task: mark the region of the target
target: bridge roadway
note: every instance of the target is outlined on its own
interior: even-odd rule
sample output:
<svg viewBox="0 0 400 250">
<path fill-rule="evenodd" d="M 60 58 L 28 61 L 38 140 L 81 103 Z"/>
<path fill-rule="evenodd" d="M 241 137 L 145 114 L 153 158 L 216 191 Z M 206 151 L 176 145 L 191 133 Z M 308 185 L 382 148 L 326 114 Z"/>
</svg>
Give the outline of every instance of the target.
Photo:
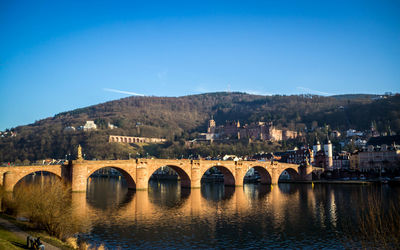
<svg viewBox="0 0 400 250">
<path fill-rule="evenodd" d="M 241 161 L 220 161 L 179 159 L 140 159 L 122 160 L 88 161 L 83 159 L 70 161 L 63 165 L 24 166 L 0 167 L 0 182 L 6 191 L 13 191 L 15 185 L 24 177 L 34 172 L 45 171 L 54 174 L 66 182 L 71 184 L 72 191 L 77 192 L 85 192 L 89 176 L 99 169 L 106 167 L 111 167 L 118 170 L 124 177 L 130 189 L 143 190 L 147 190 L 149 178 L 160 167 L 167 166 L 175 170 L 180 177 L 181 186 L 187 188 L 200 188 L 201 184 L 201 179 L 205 172 L 212 167 L 215 167 L 224 174 L 224 181 L 225 185 L 234 186 L 242 186 L 245 174 L 253 167 L 260 175 L 260 180 L 262 184 L 277 184 L 280 176 L 285 169 L 294 180 L 312 180 L 312 166 L 301 166 L 294 164 L 283 163 L 279 162 Z"/>
</svg>

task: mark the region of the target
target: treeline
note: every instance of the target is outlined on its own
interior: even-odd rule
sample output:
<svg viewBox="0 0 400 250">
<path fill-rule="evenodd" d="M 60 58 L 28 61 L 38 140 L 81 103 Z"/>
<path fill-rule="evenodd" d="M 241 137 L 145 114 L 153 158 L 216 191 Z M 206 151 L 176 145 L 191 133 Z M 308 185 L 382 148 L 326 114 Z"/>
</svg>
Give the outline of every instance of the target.
<svg viewBox="0 0 400 250">
<path fill-rule="evenodd" d="M 0 138 L 0 162 L 33 160 L 48 158 L 65 158 L 65 155 L 73 155 L 78 144 L 83 145 L 89 158 L 122 158 L 128 155 L 149 154 L 162 157 L 175 157 L 182 154 L 182 141 L 195 138 L 198 133 L 206 131 L 207 121 L 213 116 L 218 125 L 223 125 L 226 121 L 239 120 L 242 124 L 260 121 L 272 121 L 276 127 L 286 127 L 293 130 L 304 131 L 312 127 L 329 125 L 330 130 L 336 129 L 342 132 L 349 128 L 361 130 L 369 129 L 372 121 L 378 131 L 390 131 L 400 132 L 400 95 L 395 95 L 384 99 L 372 100 L 372 96 L 358 95 L 331 97 L 325 97 L 312 95 L 272 96 L 260 96 L 241 93 L 228 93 L 222 92 L 178 97 L 130 97 L 84 108 L 61 113 L 26 126 L 22 126 L 12 129 L 17 133 L 16 137 Z M 153 147 L 133 147 L 107 143 L 109 134 L 122 135 L 166 138 L 173 144 Z M 98 127 L 97 131 L 85 132 L 81 131 L 71 132 L 64 131 L 64 127 L 71 126 L 77 127 L 85 124 L 86 120 L 94 120 Z M 241 148 L 242 142 L 235 145 L 227 145 L 225 149 L 206 147 L 219 152 L 227 152 L 246 151 L 250 146 L 246 144 Z M 113 130 L 108 129 L 108 122 L 119 127 Z M 197 149 L 205 154 L 208 149 Z M 184 148 L 186 155 L 191 149 Z M 305 143 L 301 141 L 293 144 Z M 286 148 L 285 144 L 279 148 Z"/>
</svg>

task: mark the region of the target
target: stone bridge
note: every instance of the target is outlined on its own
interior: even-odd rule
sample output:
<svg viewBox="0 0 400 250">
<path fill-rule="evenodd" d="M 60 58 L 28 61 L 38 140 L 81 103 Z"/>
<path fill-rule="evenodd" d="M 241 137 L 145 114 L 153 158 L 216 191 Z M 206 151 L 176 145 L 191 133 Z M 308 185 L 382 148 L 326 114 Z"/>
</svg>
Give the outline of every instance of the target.
<svg viewBox="0 0 400 250">
<path fill-rule="evenodd" d="M 66 182 L 71 184 L 72 191 L 77 192 L 85 192 L 89 176 L 98 170 L 107 167 L 111 167 L 119 171 L 124 177 L 130 189 L 145 190 L 148 188 L 148 182 L 152 174 L 161 167 L 168 166 L 177 172 L 180 178 L 181 186 L 187 188 L 200 188 L 201 184 L 201 178 L 208 169 L 215 167 L 224 174 L 224 185 L 237 186 L 242 186 L 245 174 L 253 167 L 260 175 L 260 180 L 262 184 L 277 184 L 280 176 L 285 170 L 290 176 L 292 180 L 312 181 L 312 166 L 301 166 L 292 164 L 277 162 L 241 161 L 212 161 L 208 160 L 172 159 L 142 159 L 120 160 L 89 161 L 81 159 L 69 161 L 66 165 L 25 166 L 5 167 L 0 168 L 0 182 L 6 191 L 13 191 L 15 185 L 24 177 L 32 173 L 40 171 L 44 171 L 52 173 L 59 177 Z"/>
</svg>

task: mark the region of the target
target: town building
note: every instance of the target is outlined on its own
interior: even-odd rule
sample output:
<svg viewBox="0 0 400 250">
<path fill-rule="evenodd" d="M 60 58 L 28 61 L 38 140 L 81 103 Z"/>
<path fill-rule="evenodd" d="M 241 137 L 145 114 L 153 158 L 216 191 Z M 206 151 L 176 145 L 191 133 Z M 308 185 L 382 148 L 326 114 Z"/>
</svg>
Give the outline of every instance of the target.
<svg viewBox="0 0 400 250">
<path fill-rule="evenodd" d="M 359 163 L 359 159 L 358 152 L 357 150 L 355 151 L 354 152 L 350 154 L 349 158 L 350 162 L 349 168 L 351 169 L 349 170 L 360 170 Z"/>
<path fill-rule="evenodd" d="M 350 169 L 350 154 L 347 152 L 343 151 L 343 152 L 336 154 L 333 157 L 333 170 L 346 170 Z"/>
<path fill-rule="evenodd" d="M 400 147 L 395 144 L 389 146 L 384 144 L 379 146 L 370 145 L 366 148 L 358 152 L 359 163 L 359 167 L 361 171 L 367 171 L 371 170 L 380 171 L 383 169 L 400 168 Z"/>
<path fill-rule="evenodd" d="M 304 165 L 308 163 L 309 164 L 311 165 L 314 158 L 313 151 L 307 147 L 303 147 L 300 149 L 298 149 L 287 151 L 281 156 L 281 162 L 296 164 L 300 164 Z"/>
<path fill-rule="evenodd" d="M 359 136 L 363 136 L 363 133 L 359 131 L 357 131 L 353 129 L 350 129 L 346 131 L 346 136 L 348 137 Z"/>
</svg>

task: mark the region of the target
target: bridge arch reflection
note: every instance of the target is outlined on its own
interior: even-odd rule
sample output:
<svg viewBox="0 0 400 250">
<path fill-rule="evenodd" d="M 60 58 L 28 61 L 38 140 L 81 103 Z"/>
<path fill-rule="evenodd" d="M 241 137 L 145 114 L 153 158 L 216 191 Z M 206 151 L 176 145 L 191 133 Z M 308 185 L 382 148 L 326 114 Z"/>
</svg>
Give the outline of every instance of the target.
<svg viewBox="0 0 400 250">
<path fill-rule="evenodd" d="M 287 220 L 294 220 L 294 216 L 287 218 L 287 211 L 298 211 L 301 215 L 302 206 L 298 206 L 301 197 L 308 197 L 311 206 L 314 206 L 312 189 L 305 184 L 303 188 L 298 185 L 288 184 L 270 185 L 246 184 L 242 187 L 231 187 L 221 184 L 208 184 L 199 189 L 183 189 L 175 183 L 175 188 L 167 187 L 168 192 L 164 192 L 162 188 L 157 185 L 153 187 L 151 182 L 148 192 L 121 192 L 121 196 L 118 201 L 113 204 L 108 203 L 106 207 L 99 206 L 97 200 L 102 196 L 91 196 L 89 187 L 87 193 L 73 193 L 73 200 L 76 204 L 76 214 L 81 216 L 82 220 L 88 220 L 88 225 L 92 226 L 98 224 L 112 225 L 116 223 L 141 225 L 148 225 L 146 223 L 175 226 L 177 218 L 184 224 L 190 223 L 188 218 L 200 218 L 208 221 L 212 225 L 214 216 L 241 216 L 254 215 L 254 211 L 266 220 L 265 226 L 275 226 L 279 227 Z M 171 193 L 176 193 L 169 200 Z M 219 189 L 216 193 L 215 188 Z"/>
</svg>

